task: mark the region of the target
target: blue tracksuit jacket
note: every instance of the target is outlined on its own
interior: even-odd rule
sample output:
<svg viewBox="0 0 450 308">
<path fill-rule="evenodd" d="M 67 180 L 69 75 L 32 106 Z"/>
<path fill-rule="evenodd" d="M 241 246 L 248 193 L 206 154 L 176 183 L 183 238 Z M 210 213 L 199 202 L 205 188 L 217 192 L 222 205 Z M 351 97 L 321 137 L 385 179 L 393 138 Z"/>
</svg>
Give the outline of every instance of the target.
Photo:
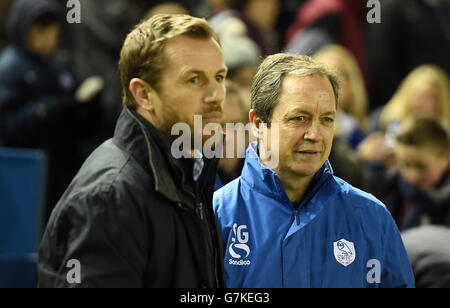
<svg viewBox="0 0 450 308">
<path fill-rule="evenodd" d="M 333 174 L 328 160 L 314 177 L 312 187 L 296 210 L 288 198 L 276 173 L 272 170 L 262 165 L 256 153 L 256 142 L 250 145 L 246 153 L 246 162 L 240 177 L 214 193 L 214 208 L 221 228 L 225 258 L 226 286 L 231 288 L 250 287 L 414 287 L 414 276 L 400 234 L 392 217 L 384 205 L 373 196 L 353 187 Z"/>
</svg>

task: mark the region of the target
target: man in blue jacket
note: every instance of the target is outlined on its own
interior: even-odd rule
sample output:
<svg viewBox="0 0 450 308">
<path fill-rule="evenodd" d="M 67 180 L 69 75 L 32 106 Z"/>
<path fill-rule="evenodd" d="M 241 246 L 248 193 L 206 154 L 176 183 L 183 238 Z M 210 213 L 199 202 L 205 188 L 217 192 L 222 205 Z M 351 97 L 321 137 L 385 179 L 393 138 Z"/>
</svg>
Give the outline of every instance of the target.
<svg viewBox="0 0 450 308">
<path fill-rule="evenodd" d="M 414 287 L 414 278 L 402 240 L 394 221 L 384 205 L 371 195 L 353 187 L 334 175 L 328 159 L 331 150 L 339 89 L 338 82 L 334 74 L 325 67 L 306 56 L 278 54 L 267 57 L 260 67 L 255 77 L 251 93 L 252 109 L 249 114 L 253 131 L 258 141 L 251 144 L 247 150 L 245 166 L 240 177 L 217 191 L 214 196 L 214 207 L 221 229 L 225 254 L 226 287 Z"/>
</svg>

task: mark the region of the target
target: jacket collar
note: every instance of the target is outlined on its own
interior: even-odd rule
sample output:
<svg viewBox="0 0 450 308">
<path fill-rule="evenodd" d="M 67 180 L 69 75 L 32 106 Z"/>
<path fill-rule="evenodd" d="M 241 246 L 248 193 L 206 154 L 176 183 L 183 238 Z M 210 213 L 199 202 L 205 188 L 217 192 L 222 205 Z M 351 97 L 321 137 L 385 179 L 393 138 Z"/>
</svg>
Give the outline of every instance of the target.
<svg viewBox="0 0 450 308">
<path fill-rule="evenodd" d="M 246 159 L 242 174 L 242 178 L 249 186 L 263 194 L 275 199 L 283 203 L 292 204 L 287 195 L 277 174 L 271 169 L 261 163 L 258 153 L 258 144 L 256 140 L 250 144 L 246 152 Z M 312 182 L 309 186 L 308 190 L 301 202 L 302 205 L 312 199 L 312 198 L 320 187 L 328 177 L 333 175 L 333 171 L 331 165 L 328 160 L 327 160 L 321 168 L 315 174 Z"/>
<path fill-rule="evenodd" d="M 191 159 L 182 158 L 176 160 L 171 154 L 171 143 L 162 133 L 135 111 L 124 107 L 118 119 L 114 135 L 115 143 L 124 150 L 131 154 L 154 178 L 154 188 L 156 192 L 160 193 L 172 201 L 187 204 L 192 204 L 195 192 L 193 188 L 192 169 L 193 164 Z"/>
</svg>

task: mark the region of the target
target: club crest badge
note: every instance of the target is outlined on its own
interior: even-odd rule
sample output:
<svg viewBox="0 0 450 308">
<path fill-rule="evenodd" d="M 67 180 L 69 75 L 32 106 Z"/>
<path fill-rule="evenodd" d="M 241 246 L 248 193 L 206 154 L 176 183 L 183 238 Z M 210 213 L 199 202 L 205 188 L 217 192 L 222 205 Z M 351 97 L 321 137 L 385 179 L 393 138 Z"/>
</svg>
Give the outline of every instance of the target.
<svg viewBox="0 0 450 308">
<path fill-rule="evenodd" d="M 356 255 L 355 248 L 353 242 L 350 242 L 344 239 L 341 239 L 333 243 L 334 249 L 334 256 L 337 261 L 344 266 L 347 266 L 351 264 L 355 259 Z"/>
</svg>

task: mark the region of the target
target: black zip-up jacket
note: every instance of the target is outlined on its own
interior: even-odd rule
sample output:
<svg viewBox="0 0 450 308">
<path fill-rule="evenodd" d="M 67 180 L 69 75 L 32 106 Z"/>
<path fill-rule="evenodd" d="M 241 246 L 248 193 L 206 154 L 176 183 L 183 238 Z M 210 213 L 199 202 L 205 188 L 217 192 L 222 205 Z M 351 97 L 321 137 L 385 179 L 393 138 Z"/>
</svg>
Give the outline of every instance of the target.
<svg viewBox="0 0 450 308">
<path fill-rule="evenodd" d="M 192 175 L 193 159 L 175 159 L 171 154 L 169 141 L 154 127 L 136 112 L 125 108 L 120 115 L 113 138 L 100 145 L 86 161 L 54 209 L 42 239 L 38 260 L 39 287 L 224 287 L 224 280 L 220 233 L 212 208 L 212 197 L 218 160 L 203 159 L 205 163 L 200 179 L 195 183 Z M 71 275 L 71 259 L 79 261 L 82 283 L 69 283 L 67 277 Z"/>
</svg>

